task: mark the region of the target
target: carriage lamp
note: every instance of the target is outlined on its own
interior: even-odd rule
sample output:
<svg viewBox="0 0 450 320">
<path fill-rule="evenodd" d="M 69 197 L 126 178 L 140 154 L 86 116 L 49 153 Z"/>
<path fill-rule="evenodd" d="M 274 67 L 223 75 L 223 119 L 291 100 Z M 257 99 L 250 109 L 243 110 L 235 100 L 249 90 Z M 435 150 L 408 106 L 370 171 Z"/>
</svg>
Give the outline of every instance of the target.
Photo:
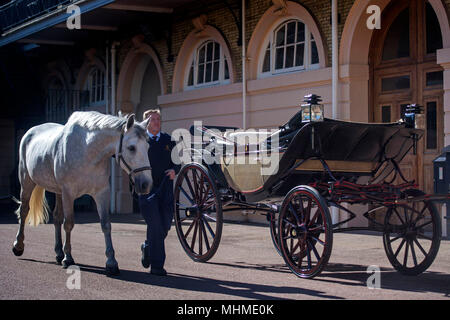
<svg viewBox="0 0 450 320">
<path fill-rule="evenodd" d="M 323 105 L 319 103 L 322 101 L 320 96 L 314 94 L 310 94 L 305 96 L 303 102 L 306 102 L 305 103 L 301 105 L 302 117 L 302 122 L 306 122 L 323 121 L 324 117 L 324 110 Z"/>
<path fill-rule="evenodd" d="M 417 122 L 418 118 L 420 118 L 416 115 L 423 114 L 423 107 L 418 104 L 411 104 L 406 107 L 404 115 L 402 120 L 406 125 L 407 128 L 417 128 L 422 127 Z"/>
</svg>

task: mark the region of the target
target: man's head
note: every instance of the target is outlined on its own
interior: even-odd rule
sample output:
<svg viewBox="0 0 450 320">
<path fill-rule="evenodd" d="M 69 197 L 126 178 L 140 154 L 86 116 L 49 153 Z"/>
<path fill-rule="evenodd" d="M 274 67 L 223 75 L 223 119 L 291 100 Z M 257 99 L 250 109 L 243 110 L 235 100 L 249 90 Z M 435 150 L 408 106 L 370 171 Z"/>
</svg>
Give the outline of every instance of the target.
<svg viewBox="0 0 450 320">
<path fill-rule="evenodd" d="M 143 116 L 144 120 L 148 120 L 147 126 L 147 130 L 154 135 L 156 135 L 161 129 L 161 115 L 159 110 L 157 109 L 152 109 L 144 112 Z"/>
</svg>

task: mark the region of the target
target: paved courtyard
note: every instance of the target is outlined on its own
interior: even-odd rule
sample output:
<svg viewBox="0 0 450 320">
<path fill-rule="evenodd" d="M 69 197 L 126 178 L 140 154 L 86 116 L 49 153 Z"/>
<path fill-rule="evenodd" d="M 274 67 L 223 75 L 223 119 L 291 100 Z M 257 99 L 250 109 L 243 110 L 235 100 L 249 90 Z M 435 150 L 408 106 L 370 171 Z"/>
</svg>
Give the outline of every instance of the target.
<svg viewBox="0 0 450 320">
<path fill-rule="evenodd" d="M 146 227 L 139 215 L 113 216 L 113 243 L 121 272 L 120 276 L 109 278 L 104 275 L 105 254 L 104 238 L 95 213 L 76 215 L 76 223 L 72 236 L 72 254 L 80 270 L 80 288 L 69 290 L 71 275 L 55 263 L 53 250 L 54 242 L 54 228 L 52 224 L 42 225 L 36 228 L 25 227 L 25 253 L 20 257 L 15 257 L 11 250 L 18 226 L 12 214 L 0 214 L 0 299 L 165 299 L 174 300 L 199 299 L 203 300 L 224 299 L 381 299 L 450 299 L 450 241 L 443 240 L 436 260 L 426 273 L 415 277 L 402 276 L 391 267 L 384 252 L 381 235 L 365 234 L 335 234 L 332 253 L 328 266 L 320 276 L 312 280 L 301 279 L 292 274 L 274 248 L 271 241 L 268 227 L 248 224 L 225 223 L 221 243 L 215 256 L 207 263 L 196 263 L 187 257 L 178 240 L 174 226 L 170 231 L 166 243 L 167 255 L 166 266 L 169 276 L 163 278 L 150 275 L 140 264 L 140 244 L 144 239 Z M 366 282 L 373 273 L 367 273 L 367 267 L 376 264 L 381 270 L 380 289 L 369 289 Z"/>
</svg>

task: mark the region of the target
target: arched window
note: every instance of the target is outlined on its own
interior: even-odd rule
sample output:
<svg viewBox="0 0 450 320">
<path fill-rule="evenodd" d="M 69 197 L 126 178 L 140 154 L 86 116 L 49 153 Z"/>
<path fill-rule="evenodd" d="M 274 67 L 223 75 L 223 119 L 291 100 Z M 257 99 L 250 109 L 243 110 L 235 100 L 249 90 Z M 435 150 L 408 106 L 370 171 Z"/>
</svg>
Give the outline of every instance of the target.
<svg viewBox="0 0 450 320">
<path fill-rule="evenodd" d="M 208 86 L 220 84 L 230 83 L 230 77 L 228 63 L 221 46 L 219 43 L 213 40 L 209 40 L 202 43 L 195 52 L 192 59 L 185 85 L 188 89 L 192 88 Z"/>
<path fill-rule="evenodd" d="M 90 71 L 86 83 L 85 88 L 89 93 L 89 104 L 92 105 L 98 104 L 104 102 L 105 98 L 105 75 L 103 71 L 96 67 Z"/>
<path fill-rule="evenodd" d="M 286 21 L 277 27 L 269 36 L 264 54 L 260 71 L 261 75 L 268 75 L 287 72 L 319 68 L 319 56 L 316 42 L 311 32 L 306 24 L 299 20 L 294 19 Z"/>
</svg>

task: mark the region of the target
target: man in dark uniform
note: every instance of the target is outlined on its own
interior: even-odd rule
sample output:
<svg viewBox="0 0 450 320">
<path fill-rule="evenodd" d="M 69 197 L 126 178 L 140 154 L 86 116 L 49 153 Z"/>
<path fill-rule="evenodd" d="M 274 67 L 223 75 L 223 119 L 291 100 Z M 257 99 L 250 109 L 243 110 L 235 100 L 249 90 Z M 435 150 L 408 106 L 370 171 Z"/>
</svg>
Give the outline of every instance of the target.
<svg viewBox="0 0 450 320">
<path fill-rule="evenodd" d="M 149 110 L 144 113 L 144 119 L 149 118 L 147 128 L 147 133 L 149 136 L 149 148 L 148 155 L 152 171 L 153 187 L 149 195 L 139 195 L 139 200 L 140 210 L 147 224 L 147 240 L 141 245 L 142 257 L 141 261 L 144 268 L 148 268 L 151 264 L 151 274 L 163 276 L 167 275 L 164 266 L 166 256 L 165 253 L 164 241 L 170 228 L 173 217 L 174 208 L 173 191 L 173 181 L 178 170 L 179 172 L 179 166 L 175 165 L 171 158 L 171 152 L 175 144 L 170 135 L 166 133 L 161 132 L 161 118 L 159 110 Z"/>
</svg>

